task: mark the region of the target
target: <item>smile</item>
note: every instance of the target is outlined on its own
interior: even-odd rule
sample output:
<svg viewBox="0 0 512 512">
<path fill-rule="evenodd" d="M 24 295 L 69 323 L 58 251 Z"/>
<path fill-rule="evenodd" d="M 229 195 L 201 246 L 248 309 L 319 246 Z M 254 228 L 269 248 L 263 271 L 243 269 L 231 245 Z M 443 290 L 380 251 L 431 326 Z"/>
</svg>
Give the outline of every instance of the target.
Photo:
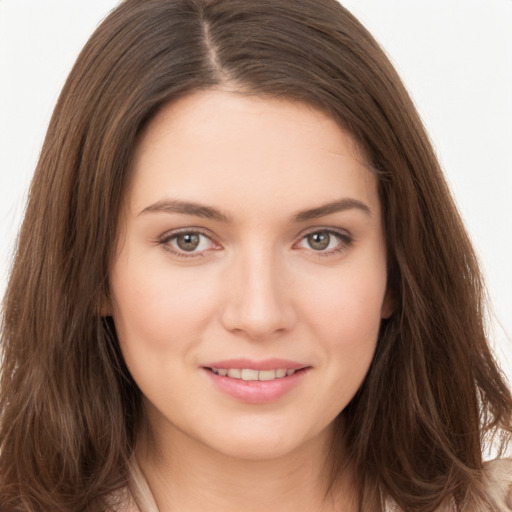
<svg viewBox="0 0 512 512">
<path fill-rule="evenodd" d="M 294 374 L 298 370 L 292 369 L 274 369 L 266 370 L 244 369 L 232 368 L 234 369 L 218 368 L 209 368 L 213 373 L 220 376 L 247 381 L 269 381 L 286 377 Z"/>
<path fill-rule="evenodd" d="M 309 364 L 285 359 L 273 358 L 259 361 L 243 358 L 208 363 L 201 367 L 214 389 L 222 394 L 238 401 L 250 404 L 263 404 L 275 401 L 286 395 L 296 388 L 300 387 L 301 383 L 312 368 Z"/>
</svg>

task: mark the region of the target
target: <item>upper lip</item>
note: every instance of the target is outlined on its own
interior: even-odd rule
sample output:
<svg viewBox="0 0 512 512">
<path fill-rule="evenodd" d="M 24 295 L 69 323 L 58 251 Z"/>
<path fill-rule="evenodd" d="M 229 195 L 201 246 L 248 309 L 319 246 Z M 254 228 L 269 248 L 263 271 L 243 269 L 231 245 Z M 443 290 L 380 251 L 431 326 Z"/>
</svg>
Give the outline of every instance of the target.
<svg viewBox="0 0 512 512">
<path fill-rule="evenodd" d="M 255 360 L 244 358 L 239 358 L 237 359 L 233 359 L 217 361 L 201 365 L 205 368 L 226 369 L 245 369 L 264 370 L 287 369 L 292 369 L 296 370 L 308 367 L 309 365 L 290 360 L 278 358 L 273 358 L 262 360 Z"/>
</svg>

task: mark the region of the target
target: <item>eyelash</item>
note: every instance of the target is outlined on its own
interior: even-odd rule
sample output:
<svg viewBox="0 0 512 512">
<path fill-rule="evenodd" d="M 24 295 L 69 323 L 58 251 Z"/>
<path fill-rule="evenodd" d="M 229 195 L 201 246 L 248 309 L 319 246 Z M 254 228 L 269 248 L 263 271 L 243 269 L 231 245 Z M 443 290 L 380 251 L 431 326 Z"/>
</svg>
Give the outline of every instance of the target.
<svg viewBox="0 0 512 512">
<path fill-rule="evenodd" d="M 335 248 L 327 251 L 323 250 L 315 250 L 311 248 L 310 249 L 316 256 L 323 257 L 327 257 L 341 253 L 348 249 L 353 244 L 354 240 L 352 236 L 347 232 L 343 230 L 338 230 L 331 228 L 316 228 L 307 232 L 300 238 L 299 243 L 306 239 L 309 236 L 315 234 L 326 234 L 330 236 L 333 236 L 338 239 L 339 243 Z"/>
<path fill-rule="evenodd" d="M 304 234 L 294 246 L 306 239 L 309 236 L 315 234 L 324 234 L 336 237 L 340 243 L 335 248 L 327 251 L 323 250 L 308 249 L 315 255 L 321 257 L 326 257 L 341 253 L 348 249 L 353 243 L 353 237 L 345 231 L 331 228 L 316 228 Z M 204 257 L 206 251 L 196 252 L 192 252 L 181 251 L 169 245 L 171 241 L 177 239 L 178 236 L 186 234 L 193 235 L 200 235 L 210 240 L 213 244 L 217 245 L 210 235 L 199 229 L 184 228 L 179 230 L 173 231 L 162 236 L 156 243 L 165 250 L 180 258 L 191 258 Z"/>
<path fill-rule="evenodd" d="M 168 251 L 175 256 L 182 258 L 191 258 L 204 257 L 205 255 L 204 251 L 202 252 L 191 252 L 181 251 L 172 247 L 170 244 L 171 241 L 176 239 L 181 235 L 189 234 L 190 235 L 199 235 L 204 237 L 211 241 L 214 245 L 216 243 L 211 236 L 199 229 L 192 228 L 184 228 L 179 230 L 173 231 L 170 233 L 166 233 L 163 237 L 158 240 L 158 245 L 162 246 L 164 250 Z"/>
</svg>

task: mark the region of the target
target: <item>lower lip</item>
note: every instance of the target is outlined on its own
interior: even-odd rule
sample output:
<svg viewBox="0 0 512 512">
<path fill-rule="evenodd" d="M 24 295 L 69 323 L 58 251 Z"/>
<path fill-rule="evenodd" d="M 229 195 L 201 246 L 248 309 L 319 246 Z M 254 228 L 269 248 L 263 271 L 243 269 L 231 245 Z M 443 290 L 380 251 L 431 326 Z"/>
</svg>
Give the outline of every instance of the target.
<svg viewBox="0 0 512 512">
<path fill-rule="evenodd" d="M 288 376 L 267 381 L 248 381 L 217 375 L 208 369 L 204 368 L 204 372 L 206 373 L 218 390 L 240 401 L 247 403 L 258 404 L 262 404 L 274 401 L 280 398 L 298 386 L 308 370 L 307 368 L 297 371 L 293 374 Z"/>
</svg>

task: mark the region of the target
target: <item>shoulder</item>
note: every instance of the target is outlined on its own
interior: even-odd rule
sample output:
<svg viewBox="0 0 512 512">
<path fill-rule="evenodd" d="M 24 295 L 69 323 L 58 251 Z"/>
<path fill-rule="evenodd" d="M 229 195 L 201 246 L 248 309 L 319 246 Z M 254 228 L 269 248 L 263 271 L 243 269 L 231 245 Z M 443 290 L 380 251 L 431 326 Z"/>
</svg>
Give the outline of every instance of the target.
<svg viewBox="0 0 512 512">
<path fill-rule="evenodd" d="M 128 485 L 109 496 L 109 510 L 117 512 L 158 512 L 158 508 L 145 478 L 134 457 L 129 464 L 129 468 L 130 480 Z"/>
<path fill-rule="evenodd" d="M 129 487 L 125 487 L 109 494 L 107 498 L 107 507 L 108 512 L 142 512 L 137 504 Z"/>
<path fill-rule="evenodd" d="M 503 510 L 512 510 L 512 459 L 497 459 L 486 462 L 484 467 L 486 480 L 487 490 L 489 494 L 495 501 L 501 505 Z"/>
<path fill-rule="evenodd" d="M 141 512 L 140 508 L 135 500 L 131 491 L 129 487 L 125 487 L 114 492 L 108 496 L 108 510 L 118 512 Z"/>
<path fill-rule="evenodd" d="M 484 463 L 484 476 L 487 495 L 498 505 L 501 512 L 512 511 L 512 459 L 505 458 L 503 459 L 497 459 Z M 403 512 L 391 500 L 386 500 L 385 512 Z M 448 503 L 437 512 L 455 512 L 457 508 L 454 503 Z"/>
<path fill-rule="evenodd" d="M 135 458 L 135 457 L 131 460 L 130 469 L 131 478 L 129 488 L 129 492 L 131 500 L 131 504 L 134 508 L 128 508 L 122 512 L 158 512 L 158 508 L 148 484 L 144 475 Z"/>
</svg>

